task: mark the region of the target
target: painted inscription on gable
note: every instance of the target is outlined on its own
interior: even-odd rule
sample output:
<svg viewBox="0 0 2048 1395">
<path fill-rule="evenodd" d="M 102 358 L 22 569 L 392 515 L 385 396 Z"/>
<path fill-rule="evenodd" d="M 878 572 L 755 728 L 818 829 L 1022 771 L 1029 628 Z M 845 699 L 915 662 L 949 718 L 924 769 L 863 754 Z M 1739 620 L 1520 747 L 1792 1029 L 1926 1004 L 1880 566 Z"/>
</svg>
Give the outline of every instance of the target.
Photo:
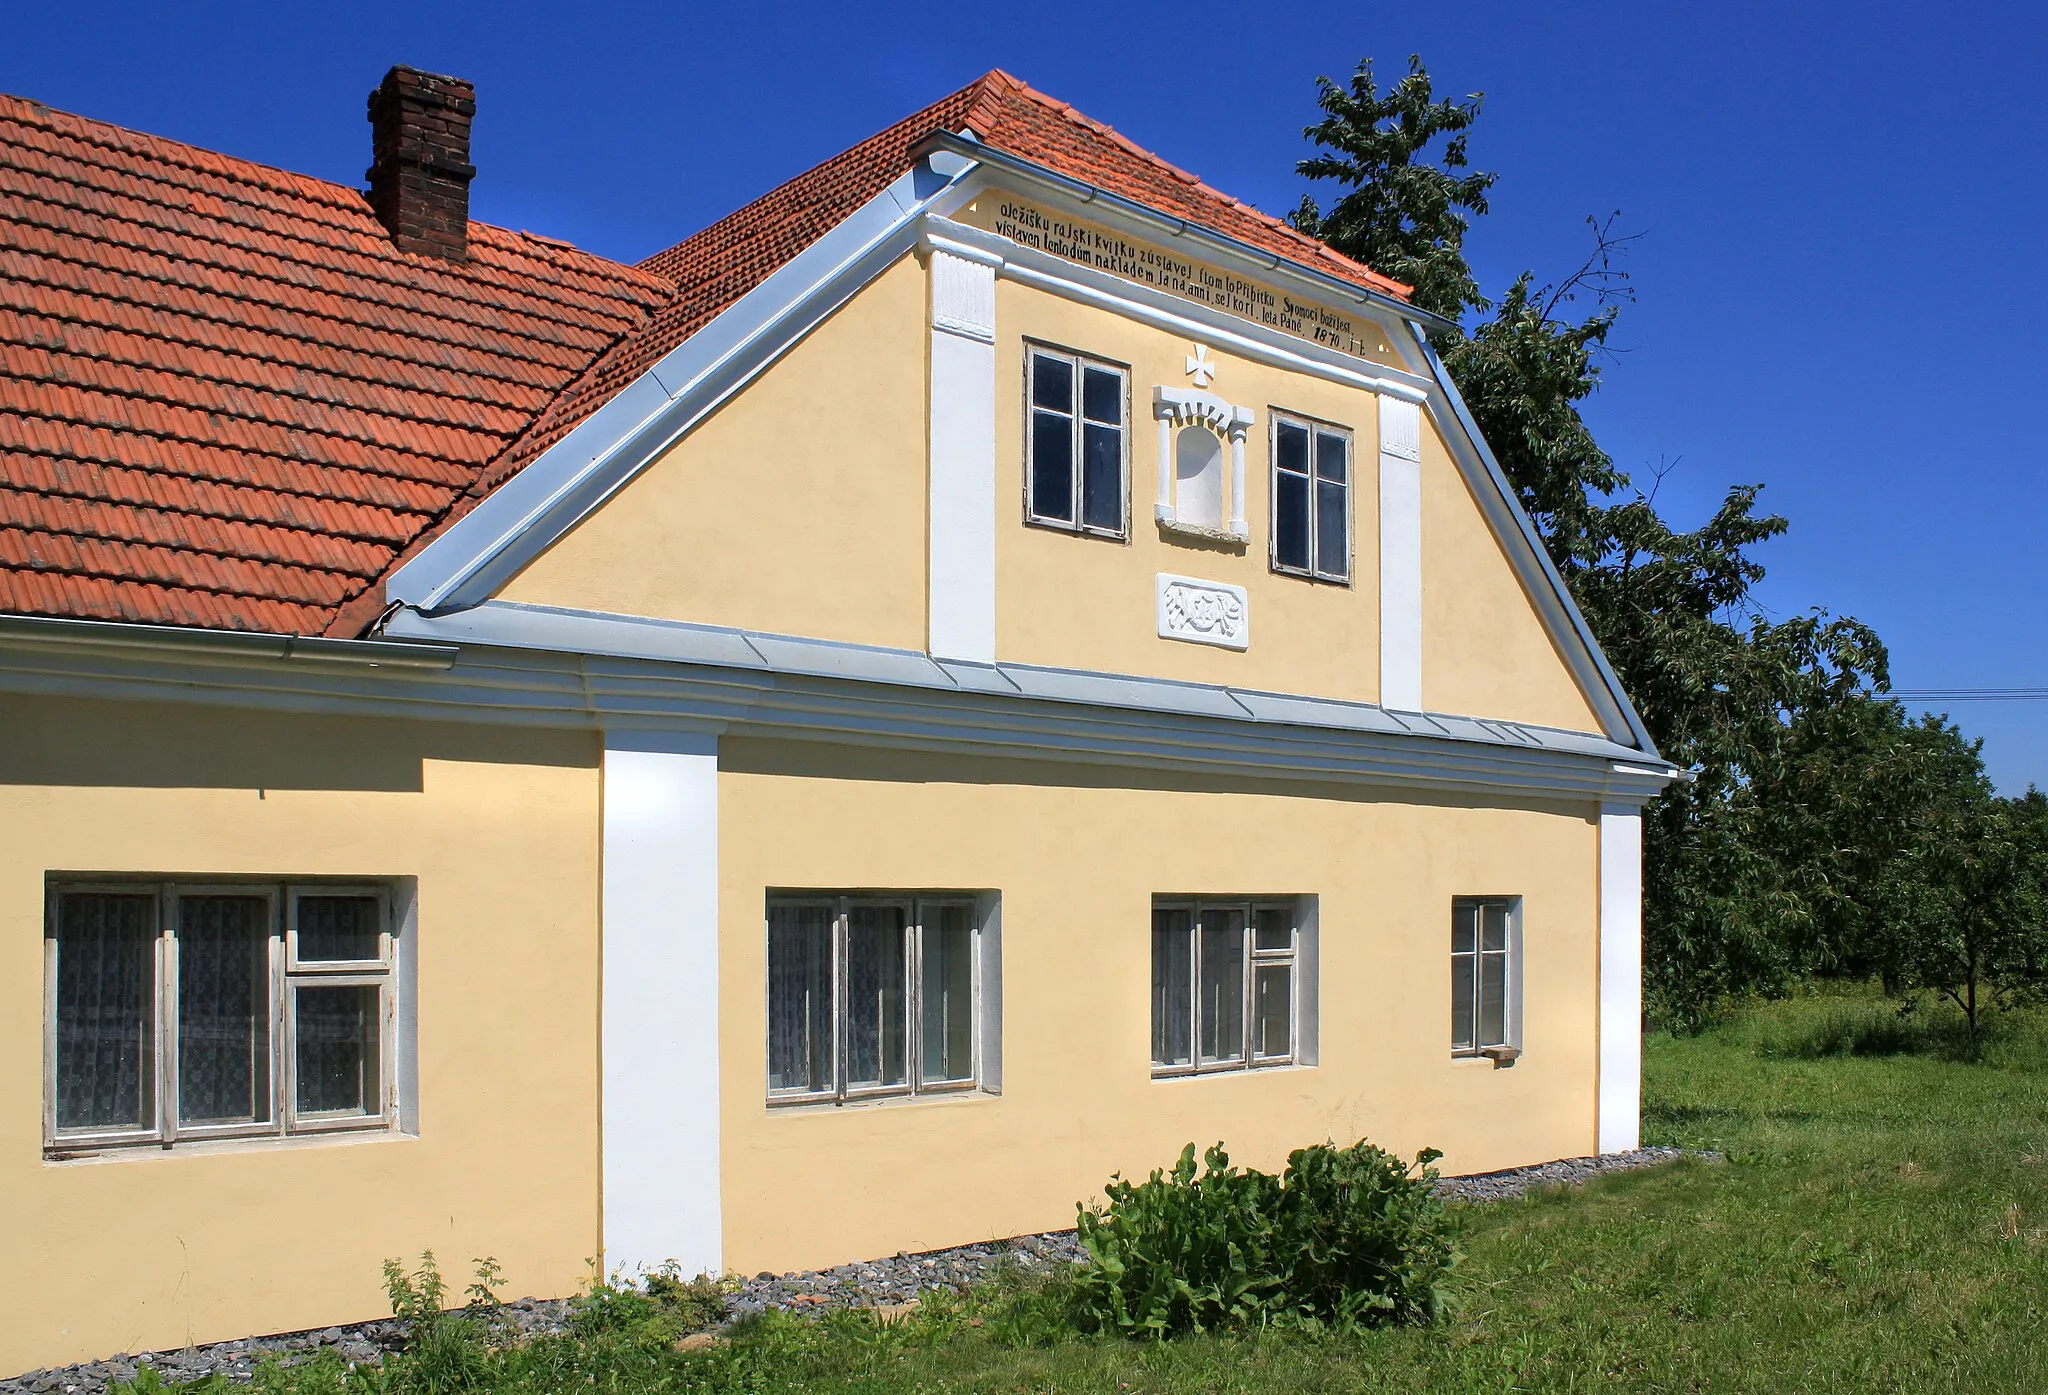
<svg viewBox="0 0 2048 1395">
<path fill-rule="evenodd" d="M 959 220 L 1069 261 L 1100 270 L 1354 356 L 1384 362 L 1390 360 L 1376 327 L 1316 303 L 1005 194 L 990 191 L 956 216 Z"/>
</svg>

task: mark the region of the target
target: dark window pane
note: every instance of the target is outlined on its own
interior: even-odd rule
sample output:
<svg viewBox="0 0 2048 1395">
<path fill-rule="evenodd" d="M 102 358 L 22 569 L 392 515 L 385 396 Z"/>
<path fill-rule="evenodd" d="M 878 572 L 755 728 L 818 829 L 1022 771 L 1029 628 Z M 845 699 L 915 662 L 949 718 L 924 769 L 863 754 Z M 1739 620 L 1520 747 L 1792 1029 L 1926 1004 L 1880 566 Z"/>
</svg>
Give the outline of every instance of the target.
<svg viewBox="0 0 2048 1395">
<path fill-rule="evenodd" d="M 921 929 L 922 1075 L 925 1082 L 970 1080 L 973 1074 L 973 933 L 971 909 L 963 905 L 927 907 Z"/>
<path fill-rule="evenodd" d="M 1244 1052 L 1245 926 L 1243 911 L 1208 909 L 1201 914 L 1198 1001 L 1198 1029 L 1202 1061 L 1206 1062 L 1241 1060 Z"/>
<path fill-rule="evenodd" d="M 1453 918 L 1452 953 L 1473 953 L 1476 948 L 1476 933 L 1478 907 L 1475 903 L 1454 903 Z"/>
<path fill-rule="evenodd" d="M 381 1071 L 381 990 L 375 985 L 301 985 L 295 987 L 295 1050 L 297 1109 L 301 1115 L 345 1115 L 372 1116 L 382 1113 Z"/>
<path fill-rule="evenodd" d="M 178 1114 L 183 1123 L 260 1122 L 271 1118 L 269 950 L 271 939 L 270 904 L 267 898 L 240 896 L 182 896 L 177 901 L 178 1014 Z"/>
<path fill-rule="evenodd" d="M 56 1125 L 60 1130 L 138 1128 L 155 1124 L 153 954 L 157 928 L 154 898 L 148 895 L 73 893 L 59 897 L 56 1023 Z"/>
<path fill-rule="evenodd" d="M 1454 954 L 1451 959 L 1452 973 L 1452 1045 L 1455 1050 L 1468 1050 L 1474 1048 L 1474 968 L 1475 956 L 1468 954 Z"/>
<path fill-rule="evenodd" d="M 1083 495 L 1083 523 L 1090 527 L 1119 533 L 1123 527 L 1122 432 L 1120 428 L 1088 424 L 1084 428 Z"/>
<path fill-rule="evenodd" d="M 1293 972 L 1291 966 L 1285 963 L 1259 965 L 1255 969 L 1254 992 L 1254 1053 L 1264 1057 L 1285 1057 L 1291 1053 L 1291 997 Z"/>
<path fill-rule="evenodd" d="M 1482 949 L 1488 951 L 1503 951 L 1507 949 L 1507 938 L 1509 906 L 1504 902 L 1489 902 L 1481 906 L 1482 926 Z"/>
<path fill-rule="evenodd" d="M 1253 910 L 1255 948 L 1262 951 L 1277 951 L 1290 949 L 1293 945 L 1293 914 L 1287 907 L 1260 907 Z"/>
<path fill-rule="evenodd" d="M 1033 413 L 1031 510 L 1036 517 L 1066 522 L 1074 520 L 1073 481 L 1073 426 L 1069 418 L 1041 411 Z"/>
<path fill-rule="evenodd" d="M 1318 479 L 1342 483 L 1347 477 L 1347 442 L 1343 436 L 1318 431 L 1316 435 L 1316 474 Z"/>
<path fill-rule="evenodd" d="M 1092 367 L 1085 370 L 1083 384 L 1083 414 L 1087 419 L 1115 426 L 1123 422 L 1123 378 L 1117 373 Z"/>
<path fill-rule="evenodd" d="M 1275 441 L 1276 465 L 1280 471 L 1306 475 L 1308 471 L 1308 433 L 1303 427 L 1283 422 L 1277 426 Z"/>
<path fill-rule="evenodd" d="M 1193 966 L 1192 913 L 1183 909 L 1159 909 L 1153 915 L 1152 1018 L 1153 1064 L 1163 1066 L 1191 1064 L 1192 1033 L 1190 1020 Z"/>
<path fill-rule="evenodd" d="M 846 1071 L 848 1089 L 904 1085 L 907 1081 L 907 910 L 900 906 L 855 906 L 848 911 Z"/>
<path fill-rule="evenodd" d="M 1346 522 L 1346 487 L 1341 484 L 1318 480 L 1316 510 L 1317 554 L 1315 570 L 1325 575 L 1336 577 L 1348 576 L 1348 538 Z"/>
<path fill-rule="evenodd" d="M 1488 953 L 1480 955 L 1480 981 L 1479 1046 L 1501 1045 L 1505 1043 L 1505 1012 L 1507 956 L 1503 953 Z"/>
<path fill-rule="evenodd" d="M 769 909 L 768 973 L 769 977 L 769 1088 L 773 1091 L 821 1092 L 833 1089 L 832 949 L 833 911 L 824 905 L 778 905 Z"/>
<path fill-rule="evenodd" d="M 1274 534 L 1274 558 L 1280 566 L 1308 570 L 1310 563 L 1308 482 L 1303 476 L 1281 473 L 1276 478 Z"/>
<path fill-rule="evenodd" d="M 350 895 L 302 895 L 296 899 L 297 957 L 302 961 L 368 961 L 382 958 L 380 900 L 374 896 Z"/>
<path fill-rule="evenodd" d="M 1073 412 L 1073 366 L 1068 361 L 1043 355 L 1034 354 L 1032 358 L 1032 399 L 1034 405 L 1069 414 Z"/>
</svg>

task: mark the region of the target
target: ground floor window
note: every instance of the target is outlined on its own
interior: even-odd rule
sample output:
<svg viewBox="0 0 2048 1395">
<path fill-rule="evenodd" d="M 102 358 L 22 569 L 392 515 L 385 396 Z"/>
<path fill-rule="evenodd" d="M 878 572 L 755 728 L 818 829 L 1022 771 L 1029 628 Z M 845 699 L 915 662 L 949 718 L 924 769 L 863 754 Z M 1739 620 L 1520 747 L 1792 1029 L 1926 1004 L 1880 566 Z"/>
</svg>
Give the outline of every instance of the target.
<svg viewBox="0 0 2048 1395">
<path fill-rule="evenodd" d="M 842 894 L 775 895 L 767 905 L 768 1019 L 768 1092 L 771 1103 L 797 1103 L 966 1090 L 982 1085 L 986 928 L 977 896 L 929 893 L 900 895 Z"/>
<path fill-rule="evenodd" d="M 1154 903 L 1152 929 L 1152 1073 L 1161 1076 L 1305 1063 L 1303 1025 L 1312 1007 L 1310 981 L 1302 970 L 1312 930 L 1304 910 L 1311 898 L 1162 898 Z"/>
<path fill-rule="evenodd" d="M 1452 989 L 1452 1049 L 1458 1055 L 1494 1055 L 1519 1054 L 1519 899 L 1511 897 L 1468 897 L 1454 899 L 1451 947 Z"/>
<path fill-rule="evenodd" d="M 374 885 L 102 881 L 52 882 L 46 899 L 46 1143 L 52 1150 L 389 1126 L 396 1112 L 393 1030 L 397 1004 L 397 958 L 390 888 Z"/>
</svg>

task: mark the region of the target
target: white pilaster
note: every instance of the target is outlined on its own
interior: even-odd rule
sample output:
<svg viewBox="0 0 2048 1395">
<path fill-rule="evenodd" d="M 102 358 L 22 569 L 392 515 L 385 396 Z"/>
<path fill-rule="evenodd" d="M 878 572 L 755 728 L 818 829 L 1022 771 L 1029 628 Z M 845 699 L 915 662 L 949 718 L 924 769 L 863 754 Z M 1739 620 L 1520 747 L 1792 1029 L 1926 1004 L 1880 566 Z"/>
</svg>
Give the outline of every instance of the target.
<svg viewBox="0 0 2048 1395">
<path fill-rule="evenodd" d="M 1249 424 L 1249 412 L 1244 421 L 1233 420 L 1228 432 L 1231 458 L 1231 506 L 1228 530 L 1235 537 L 1242 539 L 1248 538 L 1249 534 L 1246 512 L 1246 456 L 1245 439 Z"/>
<path fill-rule="evenodd" d="M 1637 806 L 1603 804 L 1599 819 L 1599 1058 L 1597 1113 L 1597 1150 L 1603 1154 L 1633 1150 L 1639 1146 L 1641 1091 L 1642 939 L 1643 847 L 1640 810 Z"/>
<path fill-rule="evenodd" d="M 1381 706 L 1407 711 L 1422 711 L 1422 541 L 1420 406 L 1383 396 L 1378 403 L 1380 424 L 1379 477 L 1381 646 Z"/>
<path fill-rule="evenodd" d="M 995 265 L 936 248 L 930 252 L 931 292 L 928 632 L 929 651 L 935 656 L 989 662 L 995 659 Z"/>
<path fill-rule="evenodd" d="M 633 1272 L 674 1260 L 686 1275 L 719 1272 L 722 1264 L 717 916 L 718 833 L 716 737 L 682 733 L 612 732 L 606 734 L 603 775 L 602 958 L 602 1239 L 605 1270 Z"/>
</svg>

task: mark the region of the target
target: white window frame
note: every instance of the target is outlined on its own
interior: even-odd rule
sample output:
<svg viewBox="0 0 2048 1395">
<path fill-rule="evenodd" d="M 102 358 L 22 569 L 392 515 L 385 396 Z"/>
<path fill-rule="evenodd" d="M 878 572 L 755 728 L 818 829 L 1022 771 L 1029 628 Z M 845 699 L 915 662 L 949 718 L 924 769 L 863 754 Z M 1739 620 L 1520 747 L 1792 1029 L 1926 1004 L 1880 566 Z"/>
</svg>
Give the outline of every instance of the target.
<svg viewBox="0 0 2048 1395">
<path fill-rule="evenodd" d="M 1313 1063 L 1313 1051 L 1309 1044 L 1315 1028 L 1314 1011 L 1307 1001 L 1316 989 L 1313 981 L 1315 898 L 1298 896 L 1168 896 L 1154 898 L 1152 912 L 1181 910 L 1190 913 L 1191 939 L 1189 991 L 1190 1062 L 1183 1064 L 1164 1064 L 1154 1059 L 1150 1070 L 1154 1079 L 1170 1079 Z M 1243 974 L 1240 1014 L 1243 1036 L 1239 1059 L 1203 1062 L 1200 1049 L 1201 917 L 1204 910 L 1241 910 L 1244 919 Z M 1256 976 L 1259 966 L 1285 965 L 1289 971 L 1289 1049 L 1283 1054 L 1258 1055 L 1254 1053 Z M 1259 910 L 1284 910 L 1290 923 L 1290 944 L 1285 950 L 1258 950 L 1254 920 Z M 1148 1039 L 1156 1028 L 1148 1022 Z"/>
<path fill-rule="evenodd" d="M 1353 432 L 1347 427 L 1284 409 L 1269 407 L 1269 561 L 1272 572 L 1347 588 L 1354 584 L 1356 519 L 1359 494 L 1357 486 L 1358 465 Z M 1306 568 L 1282 563 L 1278 554 L 1279 528 L 1278 496 L 1280 479 L 1279 436 L 1284 426 L 1302 429 L 1308 433 L 1308 545 L 1310 561 Z M 1345 451 L 1345 532 L 1342 574 L 1324 568 L 1319 546 L 1319 509 L 1315 457 L 1316 438 L 1319 433 L 1341 438 Z"/>
<path fill-rule="evenodd" d="M 1501 1065 L 1518 1059 L 1521 1054 L 1523 1005 L 1521 993 L 1523 900 L 1519 895 L 1454 896 L 1451 963 L 1453 1003 L 1459 973 L 1471 976 L 1473 1015 L 1472 1042 L 1463 1045 L 1457 1041 L 1455 1015 L 1452 1020 L 1451 1047 L 1453 1059 L 1487 1059 Z M 1502 958 L 1502 1034 L 1499 1042 L 1482 1042 L 1480 1024 L 1485 1020 L 1482 962 L 1492 953 Z M 1505 949 L 1498 951 L 1484 950 L 1484 907 L 1503 907 L 1506 912 Z M 1456 950 L 1456 922 L 1460 911 L 1477 907 L 1480 913 L 1474 924 L 1474 950 L 1468 954 Z"/>
<path fill-rule="evenodd" d="M 1128 542 L 1131 510 L 1130 467 L 1132 425 L 1131 378 L 1129 366 L 1037 341 L 1025 340 L 1023 382 L 1023 478 L 1024 516 L 1026 525 L 1084 536 Z M 1071 521 L 1040 515 L 1035 502 L 1035 406 L 1033 389 L 1036 357 L 1065 361 L 1074 371 L 1074 397 L 1070 443 L 1072 467 L 1071 496 L 1074 517 Z M 1119 376 L 1122 421 L 1119 427 L 1119 528 L 1110 530 L 1085 524 L 1082 480 L 1084 467 L 1084 375 L 1090 368 Z"/>
<path fill-rule="evenodd" d="M 44 1146 L 46 1155 L 65 1157 L 143 1145 L 273 1139 L 336 1132 L 391 1131 L 398 1126 L 401 1102 L 397 1020 L 401 992 L 394 887 L 383 882 L 261 882 L 197 879 L 52 877 L 45 887 Z M 59 906 L 65 895 L 146 895 L 152 899 L 155 926 L 150 1004 L 153 1120 L 141 1129 L 58 1129 L 58 981 L 61 932 Z M 194 1124 L 179 1119 L 179 911 L 182 898 L 216 896 L 263 898 L 267 904 L 266 971 L 270 1118 L 256 1122 Z M 379 987 L 378 1112 L 367 1114 L 301 1116 L 297 1113 L 295 987 L 311 984 Z M 296 902 L 306 893 L 376 897 L 380 916 L 378 960 L 306 965 L 296 962 Z"/>
<path fill-rule="evenodd" d="M 823 1090 L 765 1088 L 767 1101 L 771 1107 L 829 1104 L 988 1091 L 989 1047 L 990 899 L 986 894 L 951 892 L 777 892 L 768 894 L 764 924 L 764 970 L 767 964 L 773 913 L 777 907 L 828 907 L 832 913 L 831 1087 Z M 905 1083 L 898 1085 L 850 1087 L 847 1078 L 849 912 L 857 906 L 893 906 L 905 909 Z M 923 1075 L 923 938 L 927 910 L 943 907 L 966 909 L 970 927 L 970 1050 L 973 1064 L 967 1078 L 926 1081 Z M 763 972 L 765 1023 L 773 1023 L 773 973 Z M 769 1045 L 764 1036 L 764 1081 L 768 1079 Z"/>
</svg>

